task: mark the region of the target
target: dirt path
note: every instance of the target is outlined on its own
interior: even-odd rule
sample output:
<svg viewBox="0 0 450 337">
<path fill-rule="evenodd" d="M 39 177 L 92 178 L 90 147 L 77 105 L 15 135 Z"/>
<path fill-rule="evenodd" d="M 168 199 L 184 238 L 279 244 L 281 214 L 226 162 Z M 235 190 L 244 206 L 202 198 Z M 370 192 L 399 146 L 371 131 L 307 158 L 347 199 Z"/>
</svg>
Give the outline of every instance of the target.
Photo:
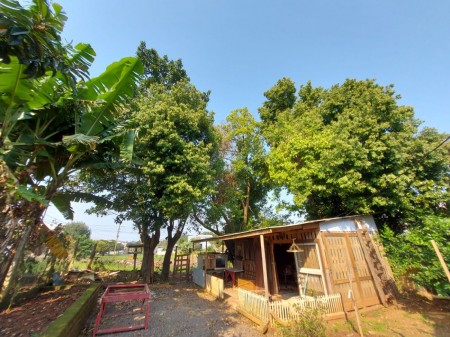
<svg viewBox="0 0 450 337">
<path fill-rule="evenodd" d="M 109 334 L 101 336 L 120 337 L 140 336 L 151 337 L 254 337 L 260 337 L 264 335 L 257 331 L 257 326 L 236 312 L 228 303 L 218 301 L 191 285 L 183 285 L 183 287 L 175 287 L 152 288 L 151 293 L 149 329 L 122 333 Z M 116 326 L 125 325 L 131 322 L 135 323 L 142 319 L 142 315 L 131 318 L 124 312 L 123 316 L 115 315 L 114 322 L 108 322 Z M 92 336 L 95 315 L 92 315 L 88 322 L 85 330 L 81 336 Z M 270 333 L 265 336 L 274 336 Z"/>
</svg>

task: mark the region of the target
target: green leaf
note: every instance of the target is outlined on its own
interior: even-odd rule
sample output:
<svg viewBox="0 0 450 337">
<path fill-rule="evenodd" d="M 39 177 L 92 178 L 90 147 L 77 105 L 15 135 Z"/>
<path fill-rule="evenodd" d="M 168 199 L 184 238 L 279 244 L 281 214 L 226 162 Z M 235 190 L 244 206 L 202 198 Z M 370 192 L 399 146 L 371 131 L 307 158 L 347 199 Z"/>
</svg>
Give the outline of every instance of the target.
<svg viewBox="0 0 450 337">
<path fill-rule="evenodd" d="M 133 158 L 133 148 L 134 144 L 135 134 L 134 130 L 131 130 L 126 133 L 123 138 L 120 148 L 120 155 L 123 161 L 127 163 L 131 162 Z"/>
<path fill-rule="evenodd" d="M 47 200 L 41 195 L 37 193 L 32 189 L 26 186 L 22 185 L 20 186 L 19 186 L 15 193 L 15 197 L 18 198 L 22 198 L 28 201 L 33 202 L 40 202 L 41 204 L 48 205 L 48 200 Z"/>
<path fill-rule="evenodd" d="M 74 212 L 72 207 L 71 206 L 71 198 L 69 195 L 61 193 L 57 193 L 52 197 L 51 202 L 64 217 L 66 219 L 68 219 L 73 220 Z"/>
</svg>

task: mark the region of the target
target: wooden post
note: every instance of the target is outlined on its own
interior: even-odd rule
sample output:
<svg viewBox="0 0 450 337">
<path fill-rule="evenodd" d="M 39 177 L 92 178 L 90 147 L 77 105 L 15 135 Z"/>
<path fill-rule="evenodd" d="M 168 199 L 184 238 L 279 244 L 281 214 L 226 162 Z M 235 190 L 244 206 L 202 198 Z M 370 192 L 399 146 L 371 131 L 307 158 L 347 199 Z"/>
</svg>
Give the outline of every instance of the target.
<svg viewBox="0 0 450 337">
<path fill-rule="evenodd" d="M 320 252 L 318 253 L 322 254 L 322 260 L 324 264 L 324 274 L 327 286 L 328 292 L 331 293 L 334 291 L 333 284 L 331 277 L 331 271 L 330 267 L 328 263 L 328 255 L 329 253 L 325 245 L 324 239 L 322 239 L 322 235 L 319 231 L 318 237 L 317 235 L 317 240 L 319 244 L 319 248 Z"/>
<path fill-rule="evenodd" d="M 261 233 L 260 237 L 261 253 L 262 260 L 263 274 L 264 288 L 265 292 L 265 296 L 268 300 L 269 298 L 268 279 L 267 271 L 266 256 L 264 238 L 264 237 Z"/>
<path fill-rule="evenodd" d="M 434 240 L 431 240 L 431 242 L 436 253 L 444 271 L 450 283 L 450 273 L 448 268 L 438 247 Z"/>
<path fill-rule="evenodd" d="M 134 263 L 133 264 L 133 271 L 137 270 L 136 269 L 136 263 L 137 257 L 137 253 L 134 253 L 133 256 Z"/>
<path fill-rule="evenodd" d="M 278 288 L 278 277 L 277 272 L 275 259 L 274 252 L 274 246 L 273 239 L 270 239 L 270 255 L 272 271 L 273 276 L 273 280 L 274 294 L 278 294 L 279 293 Z"/>
<path fill-rule="evenodd" d="M 357 275 L 353 275 L 354 271 L 356 273 L 354 266 L 355 266 L 354 259 L 352 255 L 350 255 L 351 244 L 347 233 L 346 232 L 345 237 L 347 244 L 346 252 L 347 260 L 347 273 L 349 284 L 349 294 L 348 292 L 349 297 L 352 301 L 357 321 L 358 328 L 360 337 L 364 337 L 360 320 L 358 308 L 354 294 L 353 285 L 353 277 L 357 281 L 357 285 L 359 285 L 359 281 L 357 279 Z M 362 294 L 361 289 L 359 294 Z"/>
<path fill-rule="evenodd" d="M 206 275 L 208 267 L 208 241 L 205 241 L 205 260 L 203 265 L 204 265 L 205 275 Z"/>
</svg>

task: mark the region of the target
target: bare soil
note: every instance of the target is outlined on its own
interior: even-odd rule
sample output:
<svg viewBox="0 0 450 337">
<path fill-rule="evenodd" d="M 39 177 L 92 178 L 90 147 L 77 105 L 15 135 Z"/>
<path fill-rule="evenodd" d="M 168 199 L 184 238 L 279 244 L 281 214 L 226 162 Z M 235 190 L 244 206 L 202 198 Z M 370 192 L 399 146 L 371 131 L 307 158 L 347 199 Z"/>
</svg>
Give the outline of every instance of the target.
<svg viewBox="0 0 450 337">
<path fill-rule="evenodd" d="M 75 286 L 65 289 L 46 292 L 39 294 L 34 298 L 24 301 L 18 305 L 14 306 L 9 310 L 0 311 L 0 336 L 17 337 L 36 336 L 41 332 L 53 321 L 60 315 L 86 290 L 86 286 Z"/>
<path fill-rule="evenodd" d="M 425 293 L 407 293 L 400 299 L 396 305 L 392 305 L 386 308 L 381 306 L 371 310 L 364 310 L 360 311 L 361 326 L 364 336 L 391 337 L 426 337 L 430 336 L 445 337 L 450 337 L 450 299 L 437 299 Z M 348 320 L 332 321 L 327 323 L 328 336 L 333 337 L 348 337 L 359 336 L 359 330 L 355 314 L 353 313 L 349 315 Z"/>
</svg>

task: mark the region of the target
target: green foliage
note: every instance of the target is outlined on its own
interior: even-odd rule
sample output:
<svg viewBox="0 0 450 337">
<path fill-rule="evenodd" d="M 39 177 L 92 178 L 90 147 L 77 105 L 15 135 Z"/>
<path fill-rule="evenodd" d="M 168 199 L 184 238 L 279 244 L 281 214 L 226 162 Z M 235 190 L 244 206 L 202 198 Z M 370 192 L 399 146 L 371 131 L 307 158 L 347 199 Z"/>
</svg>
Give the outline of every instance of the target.
<svg viewBox="0 0 450 337">
<path fill-rule="evenodd" d="M 145 70 L 142 77 L 140 89 L 143 94 L 149 89 L 152 84 L 159 84 L 164 85 L 166 89 L 169 89 L 181 80 L 185 80 L 190 81 L 180 59 L 176 60 L 170 60 L 166 54 L 162 58 L 155 49 L 148 49 L 145 42 L 141 42 L 138 48 L 137 53 L 138 58 L 142 61 Z"/>
<path fill-rule="evenodd" d="M 301 312 L 300 318 L 296 321 L 289 327 L 283 327 L 281 332 L 283 337 L 326 337 L 326 328 L 323 322 L 323 315 L 320 309 L 314 308 L 303 308 Z"/>
<path fill-rule="evenodd" d="M 296 208 L 306 214 L 308 219 L 358 214 L 372 213 L 388 222 L 392 228 L 399 228 L 408 222 L 414 222 L 425 215 L 444 212 L 449 193 L 449 147 L 445 146 L 434 149 L 446 136 L 428 128 L 418 131 L 419 122 L 415 120 L 412 107 L 398 105 L 399 96 L 395 94 L 392 86 L 383 87 L 370 80 L 347 80 L 341 85 L 335 85 L 329 89 L 315 88 L 309 83 L 299 88 L 299 98 L 292 108 L 279 111 L 272 123 L 263 122 L 264 135 L 272 146 L 269 155 L 269 170 L 271 178 L 278 184 L 285 187 L 293 194 Z M 259 110 L 261 114 L 265 110 L 270 101 Z"/>
<path fill-rule="evenodd" d="M 434 239 L 449 268 L 450 254 L 450 218 L 444 218 L 432 216 L 427 218 L 421 223 L 415 224 L 409 227 L 405 232 L 398 234 L 394 233 L 388 226 L 384 227 L 381 233 L 381 237 L 394 273 L 398 282 L 401 284 L 403 279 L 406 278 L 434 293 L 444 296 L 450 296 L 450 285 L 445 275 L 441 265 L 430 241 Z"/>
<path fill-rule="evenodd" d="M 73 239 L 77 240 L 80 236 L 84 235 L 88 238 L 90 238 L 91 232 L 90 228 L 83 222 L 69 222 L 63 226 L 63 231 L 66 235 L 70 235 Z"/>
<path fill-rule="evenodd" d="M 266 225 L 275 221 L 275 217 L 266 206 L 269 193 L 273 187 L 268 174 L 266 145 L 260 132 L 258 124 L 246 107 L 232 111 L 227 118 L 227 123 L 218 127 L 218 130 L 222 136 L 222 140 L 219 155 L 216 159 L 216 173 L 214 178 L 215 190 L 201 203 L 197 204 L 196 211 L 194 215 L 195 221 L 216 234 L 230 233 L 237 232 L 259 227 L 264 223 Z"/>
<path fill-rule="evenodd" d="M 192 243 L 188 241 L 188 236 L 183 234 L 180 238 L 177 243 L 178 248 L 178 252 L 187 253 L 188 253 L 189 249 L 193 248 L 192 247 Z"/>
<path fill-rule="evenodd" d="M 77 259 L 89 257 L 92 251 L 94 243 L 87 235 L 81 234 L 78 238 L 78 252 L 76 257 Z"/>
<path fill-rule="evenodd" d="M 0 62 L 7 64 L 13 63 L 15 57 L 19 64 L 25 65 L 23 73 L 27 78 L 35 78 L 43 76 L 49 70 L 54 75 L 58 72 L 71 76 L 70 80 L 80 77 L 86 77 L 88 66 L 83 62 L 72 62 L 68 60 L 72 51 L 71 46 L 64 46 L 61 41 L 61 34 L 67 17 L 58 3 L 50 6 L 46 0 L 33 0 L 30 8 L 23 8 L 17 0 L 3 0 L 2 5 L 2 14 L 0 18 L 0 26 L 3 28 L 0 33 Z"/>
<path fill-rule="evenodd" d="M 83 222 L 69 222 L 62 227 L 64 234 L 68 235 L 72 238 L 73 242 L 78 241 L 78 247 L 77 251 L 76 258 L 85 258 L 89 256 L 92 250 L 93 242 L 90 238 L 91 232 L 90 228 Z"/>
<path fill-rule="evenodd" d="M 114 251 L 115 245 L 115 241 L 113 240 L 97 240 L 95 241 L 97 244 L 97 253 L 101 254 L 99 255 L 104 255 L 111 251 Z"/>
<path fill-rule="evenodd" d="M 295 97 L 296 90 L 294 82 L 288 78 L 281 78 L 275 86 L 265 92 L 264 95 L 267 99 L 263 104 L 263 106 L 259 109 L 259 113 L 264 126 L 266 126 L 276 122 L 278 115 L 284 111 L 291 109 L 294 105 L 296 101 L 296 95 Z"/>
<path fill-rule="evenodd" d="M 28 195 L 36 195 L 35 200 L 49 201 L 54 198 L 54 203 L 64 216 L 70 218 L 73 214 L 70 205 L 70 199 L 63 195 L 61 188 L 68 175 L 83 166 L 96 161 L 96 151 L 107 148 L 112 143 L 124 143 L 130 140 L 117 125 L 117 113 L 125 107 L 129 97 L 133 95 L 142 66 L 136 58 L 126 58 L 109 66 L 106 71 L 96 78 L 87 80 L 87 71 L 96 54 L 88 44 L 79 44 L 75 47 L 62 45 L 60 36 L 66 18 L 60 5 L 53 4 L 51 8 L 45 0 L 34 0 L 30 8 L 24 8 L 16 1 L 7 1 L 1 19 L 1 25 L 7 29 L 2 31 L 0 70 L 0 116 L 1 120 L 0 149 L 1 158 L 8 166 L 9 174 L 19 184 L 13 192 L 26 190 Z"/>
<path fill-rule="evenodd" d="M 213 115 L 206 110 L 206 104 L 201 93 L 191 84 L 185 81 L 180 81 L 171 88 L 170 92 L 166 91 L 162 85 L 156 84 L 151 87 L 152 95 L 142 97 L 137 103 L 139 108 L 134 117 L 134 121 L 139 127 L 139 141 L 135 145 L 141 160 L 145 163 L 143 167 L 150 199 L 157 209 L 164 213 L 168 218 L 182 218 L 188 215 L 194 203 L 202 199 L 205 194 L 211 190 L 212 175 L 210 162 L 217 145 L 216 136 L 213 127 Z"/>
</svg>

